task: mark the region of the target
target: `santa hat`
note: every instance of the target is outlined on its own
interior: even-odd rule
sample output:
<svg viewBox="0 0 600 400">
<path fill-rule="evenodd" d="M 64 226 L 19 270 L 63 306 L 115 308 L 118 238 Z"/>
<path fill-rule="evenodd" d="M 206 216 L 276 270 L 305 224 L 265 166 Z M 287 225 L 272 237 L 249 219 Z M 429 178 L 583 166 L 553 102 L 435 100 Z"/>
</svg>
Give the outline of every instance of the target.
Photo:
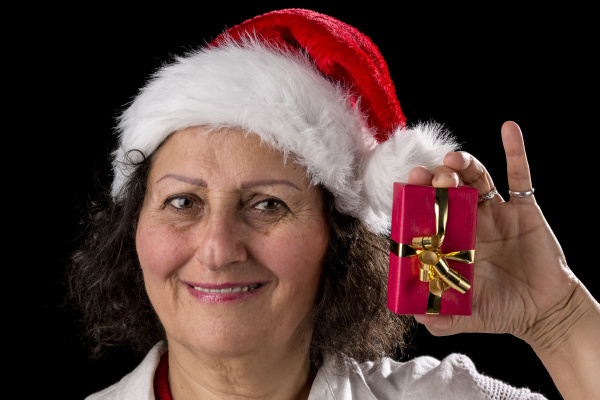
<svg viewBox="0 0 600 400">
<path fill-rule="evenodd" d="M 329 16 L 303 9 L 285 9 L 257 16 L 227 30 L 202 49 L 179 58 L 156 72 L 119 119 L 119 145 L 113 156 L 112 197 L 119 197 L 131 168 L 127 161 L 137 161 L 135 149 L 148 156 L 173 132 L 192 126 L 203 126 L 214 130 L 224 127 L 236 127 L 255 134 L 306 168 L 313 183 L 322 185 L 334 195 L 337 209 L 341 212 L 359 218 L 375 233 L 389 233 L 394 182 L 406 182 L 410 169 L 420 165 L 430 168 L 440 164 L 444 155 L 458 146 L 438 124 L 420 124 L 409 128 L 400 107 L 386 63 L 375 44 L 366 36 L 354 28 Z"/>
</svg>

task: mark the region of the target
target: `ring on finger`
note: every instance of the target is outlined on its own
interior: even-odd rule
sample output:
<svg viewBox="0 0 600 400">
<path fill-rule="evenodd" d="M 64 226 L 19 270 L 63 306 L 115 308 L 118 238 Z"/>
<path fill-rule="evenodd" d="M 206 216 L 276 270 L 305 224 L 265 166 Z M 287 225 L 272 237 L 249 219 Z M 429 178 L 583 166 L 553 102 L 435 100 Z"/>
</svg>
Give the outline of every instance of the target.
<svg viewBox="0 0 600 400">
<path fill-rule="evenodd" d="M 491 191 L 486 194 L 482 195 L 479 196 L 478 200 L 478 204 L 480 204 L 495 197 L 498 193 L 498 192 L 495 186 L 494 186 Z"/>
<path fill-rule="evenodd" d="M 534 188 L 530 189 L 532 190 L 524 191 L 512 191 L 510 190 L 508 191 L 510 196 L 517 197 L 527 197 L 533 195 L 534 191 Z"/>
</svg>

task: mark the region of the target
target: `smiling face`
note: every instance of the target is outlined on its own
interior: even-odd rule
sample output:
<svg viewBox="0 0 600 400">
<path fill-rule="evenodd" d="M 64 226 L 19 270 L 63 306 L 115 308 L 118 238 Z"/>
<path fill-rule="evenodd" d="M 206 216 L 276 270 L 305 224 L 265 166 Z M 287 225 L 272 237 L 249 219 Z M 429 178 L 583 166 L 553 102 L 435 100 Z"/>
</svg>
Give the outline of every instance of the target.
<svg viewBox="0 0 600 400">
<path fill-rule="evenodd" d="M 196 353 L 214 356 L 231 356 L 255 354 L 259 352 L 307 348 L 311 329 L 307 317 L 314 303 L 329 239 L 329 229 L 323 213 L 321 191 L 311 184 L 304 168 L 291 162 L 285 164 L 281 153 L 261 144 L 258 136 L 233 130 L 206 133 L 200 128 L 188 128 L 172 135 L 156 153 L 150 172 L 146 199 L 141 212 L 137 229 L 136 245 L 148 295 L 165 329 L 170 348 L 180 345 Z"/>
</svg>

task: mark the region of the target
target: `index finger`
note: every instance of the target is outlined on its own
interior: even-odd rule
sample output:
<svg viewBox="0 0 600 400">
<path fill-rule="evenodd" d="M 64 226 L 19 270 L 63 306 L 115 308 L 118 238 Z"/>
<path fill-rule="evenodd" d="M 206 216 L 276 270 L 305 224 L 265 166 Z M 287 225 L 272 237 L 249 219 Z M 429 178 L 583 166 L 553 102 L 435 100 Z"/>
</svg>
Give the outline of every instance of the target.
<svg viewBox="0 0 600 400">
<path fill-rule="evenodd" d="M 503 125 L 501 129 L 502 140 L 505 151 L 507 164 L 507 174 L 509 189 L 514 192 L 528 192 L 533 190 L 529 166 L 526 155 L 522 133 L 518 125 L 512 121 L 506 121 Z M 532 198 L 533 201 L 533 196 L 527 196 L 520 199 Z M 511 196 L 511 199 L 515 197 Z"/>
<path fill-rule="evenodd" d="M 480 161 L 470 154 L 462 151 L 449 153 L 444 157 L 444 165 L 457 171 L 462 181 L 472 187 L 478 189 L 480 199 L 484 196 L 494 196 L 493 198 L 495 202 L 501 202 L 503 201 L 502 197 L 495 191 L 495 187 L 492 179 L 486 168 L 484 166 Z M 489 204 L 491 202 L 485 202 Z"/>
</svg>

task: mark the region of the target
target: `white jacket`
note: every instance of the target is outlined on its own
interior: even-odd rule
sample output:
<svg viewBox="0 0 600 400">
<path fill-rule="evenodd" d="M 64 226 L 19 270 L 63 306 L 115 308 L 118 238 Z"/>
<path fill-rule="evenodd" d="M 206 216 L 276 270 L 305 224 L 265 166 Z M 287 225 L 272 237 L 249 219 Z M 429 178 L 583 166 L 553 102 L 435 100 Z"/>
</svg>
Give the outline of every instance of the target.
<svg viewBox="0 0 600 400">
<path fill-rule="evenodd" d="M 313 383 L 308 400 L 419 400 L 423 399 L 466 400 L 474 399 L 507 400 L 517 399 L 538 400 L 546 399 L 542 395 L 534 393 L 527 389 L 518 389 L 497 380 L 478 373 L 470 358 L 460 354 L 452 354 L 440 361 L 431 357 L 419 357 L 407 362 L 398 362 L 388 358 L 374 362 L 358 363 L 350 359 L 345 360 L 341 365 L 334 362 L 332 358 L 326 358 Z M 148 354 L 137 368 L 110 387 L 89 396 L 86 400 L 154 400 L 153 385 L 154 372 L 162 355 L 166 350 L 164 343 L 158 343 Z"/>
</svg>

